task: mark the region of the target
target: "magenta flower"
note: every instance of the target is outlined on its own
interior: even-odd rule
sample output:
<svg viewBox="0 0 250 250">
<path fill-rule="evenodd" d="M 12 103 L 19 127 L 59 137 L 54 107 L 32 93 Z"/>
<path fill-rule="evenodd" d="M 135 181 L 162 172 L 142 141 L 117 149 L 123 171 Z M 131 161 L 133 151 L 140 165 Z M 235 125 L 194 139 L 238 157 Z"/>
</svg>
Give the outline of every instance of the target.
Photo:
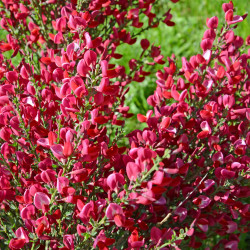
<svg viewBox="0 0 250 250">
<path fill-rule="evenodd" d="M 141 169 L 138 165 L 133 162 L 129 162 L 126 167 L 126 170 L 128 177 L 131 181 L 135 181 L 140 173 L 141 173 Z"/>
<path fill-rule="evenodd" d="M 63 242 L 65 246 L 69 249 L 75 250 L 74 249 L 74 235 L 73 235 L 67 234 L 69 235 L 64 235 L 63 238 Z"/>
<path fill-rule="evenodd" d="M 48 195 L 44 193 L 40 192 L 37 192 L 34 197 L 34 204 L 37 209 L 42 209 L 43 211 L 44 212 L 48 210 L 48 207 L 50 203 L 50 199 Z"/>
<path fill-rule="evenodd" d="M 86 74 L 91 70 L 90 67 L 89 67 L 84 59 L 80 60 L 80 61 L 77 66 L 77 73 L 81 76 L 87 77 L 86 76 Z"/>
<path fill-rule="evenodd" d="M 118 192 L 119 188 L 123 186 L 125 184 L 125 180 L 123 176 L 124 175 L 122 175 L 118 173 L 114 173 L 110 175 L 109 175 L 107 179 L 107 184 L 112 191 Z"/>
<path fill-rule="evenodd" d="M 23 227 L 20 227 L 16 230 L 15 235 L 18 237 L 14 239 L 12 239 L 10 240 L 9 247 L 12 249 L 22 249 L 24 247 L 25 243 L 29 243 L 29 238 L 27 233 L 24 229 Z"/>
<path fill-rule="evenodd" d="M 61 159 L 65 159 L 65 157 L 63 153 L 64 149 L 62 145 L 60 144 L 54 144 L 56 145 L 52 145 L 50 148 L 53 154 L 56 158 L 60 160 Z"/>
<path fill-rule="evenodd" d="M 6 77 L 9 82 L 12 83 L 16 82 L 18 79 L 18 73 L 14 71 L 10 71 L 6 73 Z"/>
<path fill-rule="evenodd" d="M 84 55 L 84 59 L 87 65 L 90 67 L 92 66 L 93 68 L 96 64 L 97 59 L 97 55 L 94 51 L 90 50 L 87 50 Z"/>
<path fill-rule="evenodd" d="M 203 121 L 200 125 L 200 126 L 202 130 L 202 132 L 201 132 L 196 136 L 200 139 L 206 138 L 210 133 L 211 135 L 211 129 L 207 121 Z"/>
<path fill-rule="evenodd" d="M 218 17 L 217 16 L 213 16 L 215 17 L 211 17 L 210 19 L 207 19 L 206 23 L 208 28 L 213 29 L 217 29 L 218 25 Z"/>
<path fill-rule="evenodd" d="M 209 197 L 202 195 L 201 195 L 198 197 L 193 199 L 193 203 L 199 207 L 201 209 L 203 209 L 207 207 L 211 203 L 211 199 Z"/>
<path fill-rule="evenodd" d="M 58 192 L 62 194 L 65 188 L 67 188 L 69 185 L 69 179 L 65 177 L 58 177 L 57 180 L 57 188 Z"/>
<path fill-rule="evenodd" d="M 106 215 L 109 220 L 114 220 L 115 224 L 119 227 L 120 227 L 124 224 L 125 218 L 125 214 L 124 216 L 123 209 L 118 204 L 114 203 L 110 203 L 106 210 Z"/>
</svg>

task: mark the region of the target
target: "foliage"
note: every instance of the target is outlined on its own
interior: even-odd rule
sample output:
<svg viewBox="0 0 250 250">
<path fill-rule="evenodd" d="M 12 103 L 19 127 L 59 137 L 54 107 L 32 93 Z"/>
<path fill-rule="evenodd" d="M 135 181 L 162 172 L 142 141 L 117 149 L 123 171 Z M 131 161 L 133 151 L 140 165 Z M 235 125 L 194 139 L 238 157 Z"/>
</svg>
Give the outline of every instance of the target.
<svg viewBox="0 0 250 250">
<path fill-rule="evenodd" d="M 1 26 L 8 36 L 0 44 L 0 139 L 1 143 L 0 164 L 0 225 L 0 245 L 2 249 L 130 249 L 188 249 L 193 248 L 236 249 L 241 246 L 240 237 L 247 237 L 250 213 L 249 159 L 250 134 L 249 130 L 250 110 L 249 52 L 250 36 L 245 41 L 234 31 L 247 15 L 239 16 L 232 2 L 222 4 L 224 22 L 216 16 L 206 19 L 207 28 L 200 43 L 202 53 L 179 59 L 175 55 L 165 58 L 160 46 L 156 46 L 144 34 L 163 24 L 171 28 L 175 26 L 170 9 L 163 13 L 161 1 L 149 0 L 111 1 L 107 0 L 37 1 L 32 0 L 12 1 L 6 0 L 1 3 Z M 133 116 L 128 105 L 132 105 L 129 87 L 149 80 L 155 83 L 154 91 L 141 89 L 141 96 L 148 95 L 147 100 L 141 99 L 144 109 L 136 117 L 142 126 L 129 128 L 129 118 Z M 131 57 L 126 53 L 135 43 L 139 45 Z M 120 65 L 120 60 L 124 55 L 128 58 Z M 170 6 L 179 0 L 171 0 Z"/>
</svg>

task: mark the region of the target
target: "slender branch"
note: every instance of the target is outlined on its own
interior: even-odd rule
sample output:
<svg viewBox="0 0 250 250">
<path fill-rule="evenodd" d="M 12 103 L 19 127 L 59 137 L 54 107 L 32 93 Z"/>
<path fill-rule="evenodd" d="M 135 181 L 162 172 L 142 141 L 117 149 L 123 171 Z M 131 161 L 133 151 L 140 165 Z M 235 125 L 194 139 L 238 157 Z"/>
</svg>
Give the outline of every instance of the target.
<svg viewBox="0 0 250 250">
<path fill-rule="evenodd" d="M 167 221 L 175 211 L 185 203 L 190 197 L 199 187 L 203 181 L 204 181 L 208 174 L 208 172 L 207 172 L 198 184 L 194 189 L 192 192 L 188 193 L 187 197 L 181 202 L 180 203 L 171 213 L 168 213 L 166 217 L 160 222 L 157 224 L 161 225 Z"/>
</svg>

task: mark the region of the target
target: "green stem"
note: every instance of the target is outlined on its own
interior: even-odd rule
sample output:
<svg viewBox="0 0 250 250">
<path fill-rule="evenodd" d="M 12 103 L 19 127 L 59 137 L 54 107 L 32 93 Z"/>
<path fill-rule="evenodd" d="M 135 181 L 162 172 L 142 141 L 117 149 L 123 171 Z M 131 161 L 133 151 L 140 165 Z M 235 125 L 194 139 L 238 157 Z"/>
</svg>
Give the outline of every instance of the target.
<svg viewBox="0 0 250 250">
<path fill-rule="evenodd" d="M 1 218 L 0 219 L 1 227 L 2 227 L 9 240 L 11 239 L 7 231 L 7 229 Z"/>
</svg>

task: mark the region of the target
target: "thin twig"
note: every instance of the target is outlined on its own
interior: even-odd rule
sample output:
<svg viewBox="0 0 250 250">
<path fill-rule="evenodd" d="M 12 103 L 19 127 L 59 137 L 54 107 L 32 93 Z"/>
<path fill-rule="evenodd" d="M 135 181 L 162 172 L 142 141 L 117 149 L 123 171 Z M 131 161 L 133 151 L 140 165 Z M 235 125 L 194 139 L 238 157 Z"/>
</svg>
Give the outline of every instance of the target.
<svg viewBox="0 0 250 250">
<path fill-rule="evenodd" d="M 198 184 L 194 189 L 192 192 L 188 193 L 187 197 L 170 213 L 168 213 L 166 217 L 160 222 L 157 224 L 161 225 L 167 221 L 175 211 L 185 203 L 190 197 L 198 188 L 207 176 L 208 174 L 208 172 L 207 172 Z"/>
</svg>

